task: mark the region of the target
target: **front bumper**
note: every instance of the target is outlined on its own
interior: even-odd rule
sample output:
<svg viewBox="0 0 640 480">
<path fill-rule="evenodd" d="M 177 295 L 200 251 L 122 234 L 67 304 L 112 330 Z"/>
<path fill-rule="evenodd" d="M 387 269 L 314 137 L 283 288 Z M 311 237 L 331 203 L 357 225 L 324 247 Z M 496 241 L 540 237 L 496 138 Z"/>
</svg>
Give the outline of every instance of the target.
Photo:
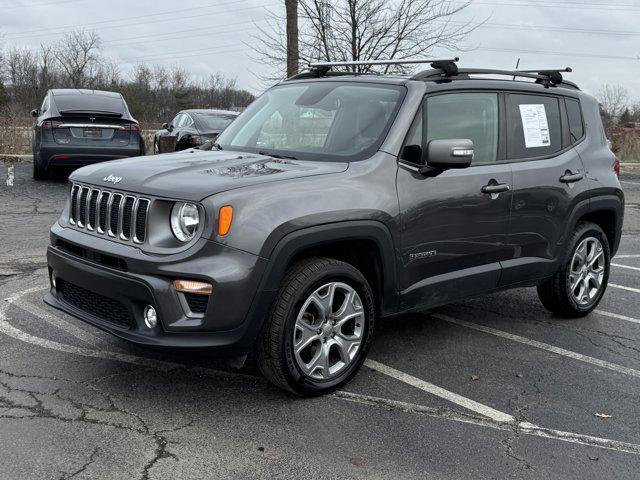
<svg viewBox="0 0 640 480">
<path fill-rule="evenodd" d="M 158 256 L 147 255 L 135 247 L 99 238 L 57 224 L 52 228 L 51 243 L 47 255 L 50 276 L 55 275 L 56 281 L 44 299 L 46 303 L 127 341 L 143 345 L 167 347 L 209 348 L 222 355 L 242 355 L 249 350 L 260 326 L 264 308 L 258 308 L 255 294 L 267 261 L 254 255 L 227 247 L 203 238 L 189 249 L 176 255 Z M 172 288 L 174 279 L 190 279 L 210 282 L 214 287 L 203 315 L 193 315 L 185 305 L 184 298 Z M 149 329 L 144 323 L 143 312 L 146 305 L 152 305 L 158 313 L 158 326 Z M 114 309 L 121 313 L 114 322 Z M 73 295 L 69 295 L 69 286 L 73 287 Z"/>
</svg>

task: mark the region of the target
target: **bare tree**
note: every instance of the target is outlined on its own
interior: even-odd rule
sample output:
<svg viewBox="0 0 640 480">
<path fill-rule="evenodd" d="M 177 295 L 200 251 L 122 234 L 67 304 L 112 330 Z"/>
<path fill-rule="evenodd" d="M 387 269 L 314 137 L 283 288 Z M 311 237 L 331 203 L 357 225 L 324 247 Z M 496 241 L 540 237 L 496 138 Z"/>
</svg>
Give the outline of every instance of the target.
<svg viewBox="0 0 640 480">
<path fill-rule="evenodd" d="M 629 104 L 629 95 L 627 90 L 620 85 L 613 85 L 605 84 L 600 89 L 597 95 L 599 101 L 602 109 L 614 122 L 618 120 Z"/>
<path fill-rule="evenodd" d="M 298 0 L 285 0 L 286 20 L 286 40 L 287 62 L 287 76 L 292 76 L 298 73 L 299 53 L 299 42 L 298 19 Z"/>
<path fill-rule="evenodd" d="M 471 0 L 454 3 L 448 0 L 299 0 L 300 14 L 299 61 L 304 64 L 316 60 L 348 61 L 353 60 L 402 59 L 429 55 L 436 47 L 450 49 L 461 49 L 460 43 L 479 25 L 451 21 L 453 17 L 471 4 Z M 262 61 L 266 61 L 280 73 L 287 58 L 287 35 L 282 29 L 282 19 L 274 14 L 267 27 L 260 27 L 258 52 Z M 354 71 L 367 72 L 372 67 L 354 67 Z M 398 70 L 403 71 L 402 67 L 387 67 L 384 71 Z M 275 77 L 283 77 L 281 73 Z"/>
<path fill-rule="evenodd" d="M 83 84 L 84 80 L 92 74 L 99 65 L 99 57 L 98 52 L 100 45 L 100 37 L 94 32 L 87 32 L 83 30 L 78 30 L 66 34 L 62 40 L 55 45 L 53 52 L 55 58 L 68 77 L 73 87 L 78 88 Z"/>
</svg>

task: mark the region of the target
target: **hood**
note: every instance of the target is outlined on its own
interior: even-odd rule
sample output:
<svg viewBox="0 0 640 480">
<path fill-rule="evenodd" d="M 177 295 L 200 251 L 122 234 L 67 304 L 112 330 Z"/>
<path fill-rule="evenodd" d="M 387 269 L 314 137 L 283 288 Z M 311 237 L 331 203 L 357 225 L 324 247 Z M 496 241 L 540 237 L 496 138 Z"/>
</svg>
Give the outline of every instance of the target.
<svg viewBox="0 0 640 480">
<path fill-rule="evenodd" d="M 191 149 L 180 152 L 97 163 L 77 170 L 70 176 L 70 180 L 91 184 L 96 186 L 148 195 L 198 201 L 217 193 L 250 185 L 309 176 L 343 172 L 349 167 L 347 162 L 317 162 L 281 159 L 251 153 L 227 151 L 203 151 Z"/>
</svg>

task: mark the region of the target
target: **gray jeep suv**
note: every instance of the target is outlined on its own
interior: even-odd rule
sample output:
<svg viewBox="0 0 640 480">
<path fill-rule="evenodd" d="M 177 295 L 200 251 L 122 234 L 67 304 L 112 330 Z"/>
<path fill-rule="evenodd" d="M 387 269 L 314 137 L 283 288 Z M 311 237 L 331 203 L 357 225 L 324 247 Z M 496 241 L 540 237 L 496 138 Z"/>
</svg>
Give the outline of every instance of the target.
<svg viewBox="0 0 640 480">
<path fill-rule="evenodd" d="M 130 342 L 161 347 L 204 347 L 217 354 L 242 358 L 252 351 L 263 374 L 276 385 L 305 396 L 333 390 L 352 378 L 366 358 L 378 319 L 512 287 L 537 286 L 542 304 L 560 317 L 582 317 L 594 309 L 607 289 L 610 259 L 619 246 L 625 201 L 617 175 L 618 163 L 607 142 L 595 100 L 564 79 L 560 71 L 533 72 L 459 69 L 455 60 L 433 62 L 430 68 L 411 77 L 369 75 L 331 71 L 336 64 L 318 64 L 268 90 L 227 128 L 212 151 L 197 150 L 86 166 L 70 176 L 70 197 L 58 222 L 52 228 L 48 259 L 51 283 L 45 302 Z"/>
</svg>

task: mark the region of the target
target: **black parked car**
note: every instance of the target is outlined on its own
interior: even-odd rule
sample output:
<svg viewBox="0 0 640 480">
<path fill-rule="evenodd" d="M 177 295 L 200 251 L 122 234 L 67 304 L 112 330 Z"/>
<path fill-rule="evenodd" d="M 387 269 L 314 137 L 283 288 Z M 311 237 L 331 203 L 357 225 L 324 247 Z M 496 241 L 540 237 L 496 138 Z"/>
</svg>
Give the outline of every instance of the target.
<svg viewBox="0 0 640 480">
<path fill-rule="evenodd" d="M 201 146 L 209 140 L 213 141 L 239 114 L 238 112 L 223 110 L 201 109 L 190 109 L 179 112 L 170 123 L 163 124 L 162 129 L 154 134 L 154 153 L 165 153 L 169 151 L 177 151 Z M 163 141 L 160 137 L 169 137 L 170 141 Z"/>
<path fill-rule="evenodd" d="M 607 144 L 597 101 L 555 71 L 525 72 L 459 68 L 454 61 L 442 61 L 411 77 L 333 73 L 334 64 L 320 64 L 269 89 L 220 135 L 213 150 L 174 154 L 86 167 L 73 173 L 67 205 L 52 229 L 48 258 L 51 288 L 44 301 L 117 336 L 139 344 L 169 347 L 207 347 L 221 355 L 243 356 L 253 351 L 262 373 L 275 384 L 302 395 L 315 395 L 338 388 L 355 375 L 370 348 L 378 319 L 432 307 L 508 288 L 536 285 L 542 305 L 560 317 L 583 317 L 595 309 L 606 291 L 611 261 L 620 243 L 625 200 L 618 177 L 619 163 Z"/>
<path fill-rule="evenodd" d="M 32 110 L 31 114 L 35 119 L 33 141 L 33 177 L 37 180 L 46 178 L 50 170 L 56 166 L 79 166 L 102 161 L 145 155 L 145 148 L 139 124 L 131 115 L 124 99 L 120 93 L 104 91 L 73 89 L 54 89 L 48 91 L 40 109 Z"/>
</svg>

